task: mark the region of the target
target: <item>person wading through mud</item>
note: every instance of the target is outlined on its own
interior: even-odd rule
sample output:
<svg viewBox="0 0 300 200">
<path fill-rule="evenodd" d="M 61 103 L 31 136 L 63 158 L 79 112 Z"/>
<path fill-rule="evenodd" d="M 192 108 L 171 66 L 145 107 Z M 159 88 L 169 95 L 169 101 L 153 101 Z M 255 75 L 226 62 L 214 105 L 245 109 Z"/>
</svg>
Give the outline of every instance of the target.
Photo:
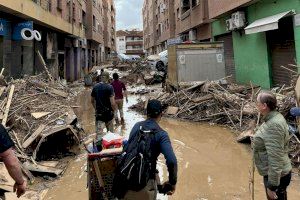
<svg viewBox="0 0 300 200">
<path fill-rule="evenodd" d="M 122 81 L 119 80 L 119 75 L 116 73 L 114 73 L 113 76 L 114 81 L 110 84 L 113 86 L 115 94 L 115 101 L 117 106 L 117 110 L 115 112 L 115 119 L 117 124 L 119 124 L 118 112 L 119 110 L 121 123 L 123 126 L 125 122 L 124 120 L 123 105 L 124 100 L 123 99 L 125 95 L 126 101 L 128 104 L 128 100 L 127 91 L 125 85 Z"/>
<path fill-rule="evenodd" d="M 5 128 L 0 123 L 0 157 L 3 161 L 11 177 L 14 179 L 15 183 L 13 188 L 14 192 L 16 192 L 18 198 L 24 194 L 26 190 L 26 182 L 23 178 L 19 160 L 18 159 L 15 155 L 15 154 L 12 148 L 14 147 L 14 143 L 13 142 L 9 136 Z"/>
<path fill-rule="evenodd" d="M 114 91 L 112 86 L 108 83 L 109 81 L 109 73 L 104 71 L 101 75 L 99 83 L 95 85 L 92 91 L 91 96 L 91 102 L 96 111 L 96 120 L 95 118 L 96 131 L 98 139 L 102 139 L 104 132 L 104 128 L 107 128 L 107 131 L 113 132 L 114 130 L 113 122 L 114 114 L 114 110 L 116 110 Z"/>
<path fill-rule="evenodd" d="M 162 106 L 160 101 L 156 100 L 149 100 L 147 107 L 147 115 L 148 119 L 144 121 L 136 123 L 132 129 L 129 138 L 128 143 L 125 145 L 122 156 L 119 158 L 116 171 L 113 188 L 113 193 L 118 199 L 131 200 L 156 200 L 158 186 L 160 186 L 159 192 L 170 195 L 174 194 L 177 181 L 177 160 L 172 147 L 170 139 L 167 132 L 162 129 L 158 124 L 162 117 Z M 169 180 L 162 185 L 160 185 L 158 175 L 156 170 L 157 158 L 161 153 L 164 155 L 169 174 Z"/>
<path fill-rule="evenodd" d="M 267 91 L 262 91 L 257 98 L 257 107 L 259 111 L 263 116 L 264 122 L 257 130 L 253 138 L 253 145 L 254 161 L 260 175 L 264 176 L 264 183 L 268 200 L 278 199 L 279 200 L 287 200 L 287 188 L 290 183 L 291 179 L 291 174 L 292 166 L 288 154 L 289 135 L 287 123 L 285 119 L 280 113 L 276 111 L 277 103 L 276 97 L 271 92 Z"/>
</svg>

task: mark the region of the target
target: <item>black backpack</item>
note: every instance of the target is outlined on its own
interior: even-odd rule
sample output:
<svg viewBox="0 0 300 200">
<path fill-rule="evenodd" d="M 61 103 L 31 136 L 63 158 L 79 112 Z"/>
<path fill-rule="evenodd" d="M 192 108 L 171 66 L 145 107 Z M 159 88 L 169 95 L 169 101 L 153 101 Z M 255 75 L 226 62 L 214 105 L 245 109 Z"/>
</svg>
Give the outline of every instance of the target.
<svg viewBox="0 0 300 200">
<path fill-rule="evenodd" d="M 126 146 L 123 151 L 123 153 L 117 161 L 117 165 L 113 185 L 113 193 L 115 197 L 119 198 L 123 198 L 125 194 L 128 190 L 139 191 L 144 188 L 147 184 L 149 180 L 153 175 L 152 172 L 155 172 L 155 168 L 152 155 L 151 146 L 152 139 L 154 138 L 155 132 L 151 130 L 144 130 L 142 126 L 140 126 L 139 132 L 133 136 L 130 141 Z"/>
</svg>

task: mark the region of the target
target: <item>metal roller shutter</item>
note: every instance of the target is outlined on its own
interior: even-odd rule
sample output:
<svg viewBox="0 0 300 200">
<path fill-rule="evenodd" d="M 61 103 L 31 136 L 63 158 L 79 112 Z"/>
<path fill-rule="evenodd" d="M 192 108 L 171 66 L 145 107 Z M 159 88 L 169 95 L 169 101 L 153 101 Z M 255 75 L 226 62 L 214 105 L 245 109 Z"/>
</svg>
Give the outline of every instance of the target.
<svg viewBox="0 0 300 200">
<path fill-rule="evenodd" d="M 292 18 L 283 18 L 279 23 L 279 29 L 277 30 L 267 32 L 267 40 L 269 47 L 271 59 L 272 71 L 272 77 L 273 86 L 280 86 L 284 85 L 289 86 L 291 83 L 291 77 L 292 73 L 288 70 L 280 67 L 283 66 L 297 72 L 297 66 L 291 66 L 288 64 L 295 64 L 295 60 L 296 56 L 295 47 L 294 37 L 293 24 Z"/>
<path fill-rule="evenodd" d="M 219 41 L 223 41 L 224 43 L 224 47 L 225 65 L 225 70 L 226 76 L 232 76 L 232 79 L 235 83 L 235 67 L 234 56 L 233 43 L 232 34 L 230 33 L 231 34 L 227 34 L 216 37 L 216 40 Z"/>
</svg>

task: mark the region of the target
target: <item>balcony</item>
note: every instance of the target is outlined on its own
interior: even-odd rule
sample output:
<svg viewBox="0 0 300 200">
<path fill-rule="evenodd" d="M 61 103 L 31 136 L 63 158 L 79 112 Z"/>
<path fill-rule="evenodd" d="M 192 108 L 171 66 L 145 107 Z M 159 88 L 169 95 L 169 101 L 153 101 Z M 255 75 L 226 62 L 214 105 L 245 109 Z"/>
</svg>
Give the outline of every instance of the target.
<svg viewBox="0 0 300 200">
<path fill-rule="evenodd" d="M 126 54 L 132 54 L 130 55 L 137 54 L 143 54 L 143 49 L 135 50 L 137 49 L 126 49 Z"/>
<path fill-rule="evenodd" d="M 41 1 L 34 1 L 36 0 L 31 1 L 27 0 L 26 1 L 22 0 L 0 0 L 0 9 L 1 13 L 2 11 L 16 15 L 20 16 L 22 18 L 27 19 L 31 19 L 35 23 L 46 27 L 51 28 L 70 34 L 80 37 L 84 37 L 85 33 L 85 29 L 83 31 L 81 27 L 72 26 L 72 24 L 66 21 L 59 16 L 53 15 L 50 11 L 49 13 L 49 9 L 51 5 L 50 0 L 48 1 L 42 1 L 42 4 L 38 3 Z"/>
</svg>

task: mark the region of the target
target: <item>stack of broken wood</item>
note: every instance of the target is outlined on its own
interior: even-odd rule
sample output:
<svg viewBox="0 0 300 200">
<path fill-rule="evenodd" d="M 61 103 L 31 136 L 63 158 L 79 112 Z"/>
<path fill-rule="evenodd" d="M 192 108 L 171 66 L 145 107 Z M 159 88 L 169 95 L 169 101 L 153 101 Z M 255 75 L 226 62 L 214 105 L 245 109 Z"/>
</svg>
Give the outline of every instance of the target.
<svg viewBox="0 0 300 200">
<path fill-rule="evenodd" d="M 255 102 L 255 97 L 261 89 L 259 87 L 249 86 L 244 86 L 232 84 L 222 83 L 218 81 L 206 81 L 204 82 L 199 82 L 189 87 L 187 87 L 176 92 L 166 93 L 162 93 L 155 97 L 160 100 L 166 109 L 165 114 L 170 117 L 188 120 L 198 122 L 204 121 L 212 123 L 225 125 L 232 129 L 239 131 L 247 130 L 257 122 L 259 117 Z M 295 105 L 292 88 L 279 88 L 278 92 L 274 91 L 277 96 L 280 110 L 284 115 L 289 112 L 289 109 Z M 139 111 L 143 111 L 145 107 L 145 102 L 139 102 L 139 103 L 131 107 L 132 108 Z"/>
<path fill-rule="evenodd" d="M 261 119 L 255 104 L 257 94 L 261 91 L 261 87 L 256 87 L 251 84 L 247 86 L 229 84 L 225 81 L 206 81 L 202 82 L 199 82 L 175 92 L 165 93 L 161 93 L 152 98 L 158 98 L 164 106 L 165 110 L 165 115 L 170 117 L 175 118 L 198 122 L 208 122 L 214 124 L 224 125 L 236 131 L 239 135 L 237 138 L 238 141 L 245 142 L 250 141 L 250 136 L 254 135 L 254 129 L 259 123 Z M 272 89 L 277 98 L 279 110 L 284 116 L 288 115 L 290 109 L 296 105 L 294 89 L 294 86 L 284 87 Z M 299 167 L 300 163 L 300 142 L 298 136 L 293 136 L 291 140 L 292 148 L 291 154 L 294 165 Z M 141 112 L 145 110 L 146 102 L 141 101 L 131 107 L 131 108 Z"/>
<path fill-rule="evenodd" d="M 75 154 L 80 142 L 80 127 L 77 122 L 77 116 L 75 115 L 71 106 L 71 100 L 73 96 L 69 88 L 58 81 L 54 82 L 53 80 L 46 78 L 42 75 L 27 77 L 23 79 L 13 80 L 8 84 L 0 86 L 0 118 L 3 124 L 9 131 L 11 137 L 15 143 L 16 154 L 22 163 L 23 172 L 32 182 L 34 177 L 31 173 L 46 174 L 52 176 L 58 176 L 63 173 L 66 165 L 60 163 L 60 159 L 66 156 Z M 0 179 L 0 187 L 5 184 Z"/>
</svg>

